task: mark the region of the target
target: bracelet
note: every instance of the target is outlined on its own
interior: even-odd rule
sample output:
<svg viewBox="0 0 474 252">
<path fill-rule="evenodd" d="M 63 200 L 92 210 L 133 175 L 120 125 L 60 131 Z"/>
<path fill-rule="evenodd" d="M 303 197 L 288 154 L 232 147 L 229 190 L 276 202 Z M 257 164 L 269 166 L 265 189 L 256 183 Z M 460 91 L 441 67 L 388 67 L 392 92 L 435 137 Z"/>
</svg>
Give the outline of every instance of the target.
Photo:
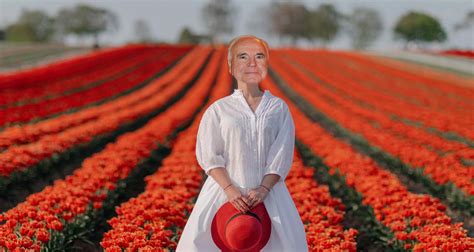
<svg viewBox="0 0 474 252">
<path fill-rule="evenodd" d="M 264 188 L 267 192 L 270 192 L 270 189 L 262 184 L 260 186 Z"/>
<path fill-rule="evenodd" d="M 223 189 L 225 191 L 228 187 L 232 186 L 232 183 L 228 185 Z"/>
</svg>

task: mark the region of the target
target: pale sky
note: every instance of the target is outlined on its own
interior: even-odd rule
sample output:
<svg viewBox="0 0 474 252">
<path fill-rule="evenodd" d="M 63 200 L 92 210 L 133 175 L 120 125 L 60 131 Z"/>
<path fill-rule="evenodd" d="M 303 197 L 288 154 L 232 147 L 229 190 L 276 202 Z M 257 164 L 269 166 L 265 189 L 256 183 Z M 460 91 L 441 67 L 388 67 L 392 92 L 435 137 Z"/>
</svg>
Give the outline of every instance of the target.
<svg viewBox="0 0 474 252">
<path fill-rule="evenodd" d="M 50 15 L 56 15 L 59 9 L 66 7 L 72 7 L 79 3 L 84 3 L 105 8 L 113 12 L 118 16 L 120 23 L 120 30 L 114 33 L 101 35 L 102 44 L 119 45 L 132 40 L 134 36 L 133 25 L 136 20 L 141 19 L 147 22 L 151 28 L 153 37 L 160 40 L 170 42 L 176 41 L 182 28 L 187 25 L 196 33 L 206 33 L 206 29 L 202 21 L 201 11 L 207 0 L 0 0 L 0 27 L 16 20 L 23 8 L 44 10 Z M 455 48 L 474 49 L 474 30 L 468 30 L 455 32 L 452 27 L 464 18 L 467 12 L 474 9 L 474 0 L 300 0 L 309 8 L 316 8 L 322 3 L 332 3 L 340 11 L 347 14 L 351 12 L 354 7 L 361 6 L 369 7 L 378 11 L 384 24 L 384 31 L 377 41 L 373 44 L 373 49 L 395 49 L 401 47 L 401 42 L 397 42 L 392 39 L 392 30 L 398 18 L 411 10 L 424 12 L 438 18 L 448 34 L 448 41 L 434 46 L 440 48 Z M 260 19 L 259 12 L 263 6 L 267 6 L 272 0 L 234 0 L 233 3 L 237 6 L 238 10 L 234 33 L 228 38 L 243 34 L 254 34 L 264 38 L 273 46 L 279 46 L 279 40 L 264 33 L 259 25 L 254 22 L 265 21 Z M 350 45 L 347 35 L 342 34 L 328 47 L 339 49 L 348 49 Z M 71 38 L 68 42 L 75 43 Z M 305 46 L 304 42 L 300 45 Z"/>
</svg>

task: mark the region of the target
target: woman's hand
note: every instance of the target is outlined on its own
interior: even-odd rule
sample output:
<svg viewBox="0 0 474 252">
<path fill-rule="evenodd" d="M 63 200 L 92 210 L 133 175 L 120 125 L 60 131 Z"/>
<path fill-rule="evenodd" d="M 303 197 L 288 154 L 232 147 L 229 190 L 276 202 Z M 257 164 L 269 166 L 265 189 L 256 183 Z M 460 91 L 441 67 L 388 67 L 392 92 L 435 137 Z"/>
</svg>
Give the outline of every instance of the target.
<svg viewBox="0 0 474 252">
<path fill-rule="evenodd" d="M 245 200 L 247 199 L 242 195 L 242 194 L 234 185 L 231 186 L 225 190 L 228 200 L 234 207 L 242 213 L 244 213 L 250 210 L 250 209 Z"/>
<path fill-rule="evenodd" d="M 254 206 L 255 206 L 261 202 L 263 202 L 265 198 L 266 198 L 269 192 L 265 189 L 260 186 L 258 187 L 253 189 L 249 191 L 248 195 L 246 199 L 247 200 L 247 204 L 251 210 Z"/>
</svg>

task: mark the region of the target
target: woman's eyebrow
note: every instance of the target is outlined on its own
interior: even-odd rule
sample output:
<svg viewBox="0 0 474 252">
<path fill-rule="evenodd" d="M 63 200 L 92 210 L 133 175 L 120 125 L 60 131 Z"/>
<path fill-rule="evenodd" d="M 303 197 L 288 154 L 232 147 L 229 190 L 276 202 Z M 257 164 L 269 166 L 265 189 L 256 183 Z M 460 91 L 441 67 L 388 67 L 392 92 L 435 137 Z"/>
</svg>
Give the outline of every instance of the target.
<svg viewBox="0 0 474 252">
<path fill-rule="evenodd" d="M 237 56 L 238 57 L 245 55 L 249 55 L 245 52 L 241 52 L 243 53 L 238 53 Z M 263 53 L 256 53 L 256 56 L 264 56 L 265 58 L 265 54 Z"/>
</svg>

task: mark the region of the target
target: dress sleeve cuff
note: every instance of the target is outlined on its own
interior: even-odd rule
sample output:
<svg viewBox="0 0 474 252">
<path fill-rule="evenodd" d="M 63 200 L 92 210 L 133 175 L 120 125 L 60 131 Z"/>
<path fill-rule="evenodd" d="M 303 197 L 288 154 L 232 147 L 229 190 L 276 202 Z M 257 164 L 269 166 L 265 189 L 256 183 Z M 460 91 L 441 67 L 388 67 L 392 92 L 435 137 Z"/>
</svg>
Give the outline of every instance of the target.
<svg viewBox="0 0 474 252">
<path fill-rule="evenodd" d="M 279 180 L 278 181 L 278 182 L 283 181 L 284 181 L 284 177 L 285 178 L 283 174 L 277 171 L 269 171 L 265 173 L 264 176 L 270 174 L 275 174 L 280 176 Z"/>
<path fill-rule="evenodd" d="M 219 164 L 215 164 L 217 165 L 211 165 L 205 168 L 205 171 L 206 175 L 210 176 L 209 175 L 209 174 L 212 169 L 219 168 L 225 168 L 225 165 Z"/>
</svg>

